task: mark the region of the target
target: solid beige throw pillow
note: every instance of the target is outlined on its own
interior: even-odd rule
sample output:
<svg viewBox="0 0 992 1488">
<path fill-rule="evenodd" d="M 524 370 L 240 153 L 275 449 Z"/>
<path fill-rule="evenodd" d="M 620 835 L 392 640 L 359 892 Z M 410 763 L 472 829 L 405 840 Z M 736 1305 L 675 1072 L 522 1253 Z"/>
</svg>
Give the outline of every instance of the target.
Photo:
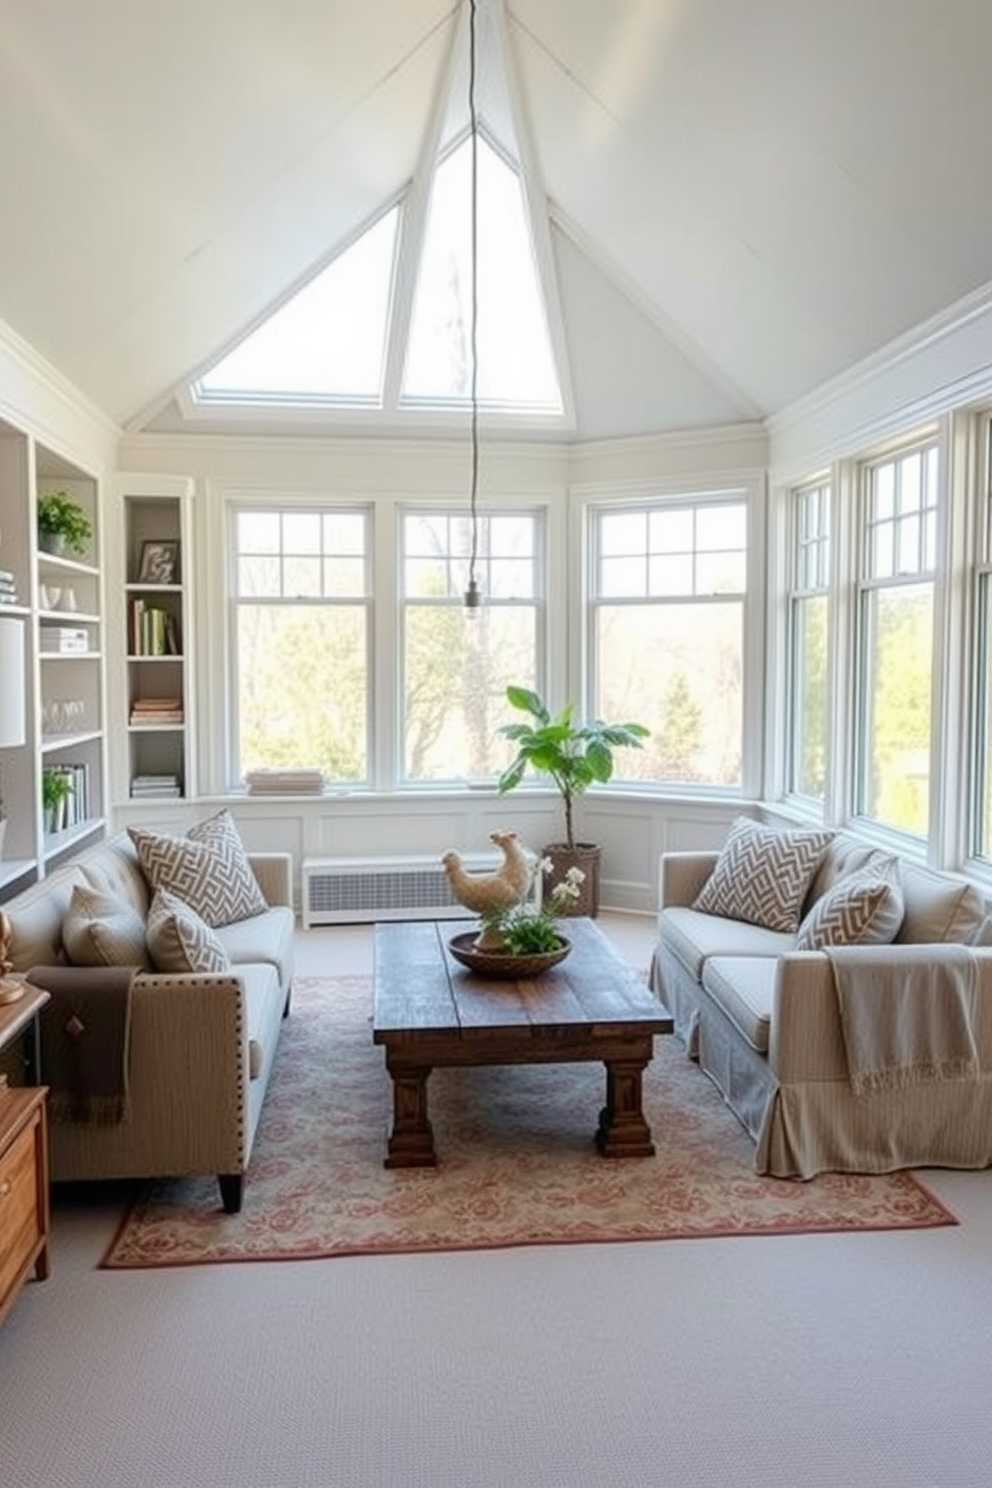
<svg viewBox="0 0 992 1488">
<path fill-rule="evenodd" d="M 62 923 L 62 940 L 67 959 L 76 966 L 131 966 L 147 968 L 149 964 L 144 921 L 133 907 L 114 898 L 78 883 L 73 887 L 69 905 Z"/>
<path fill-rule="evenodd" d="M 712 872 L 692 907 L 706 913 L 745 921 L 778 931 L 792 932 L 797 929 L 805 897 L 814 874 L 834 834 L 827 830 L 774 830 L 743 816 L 735 820 Z"/>
</svg>

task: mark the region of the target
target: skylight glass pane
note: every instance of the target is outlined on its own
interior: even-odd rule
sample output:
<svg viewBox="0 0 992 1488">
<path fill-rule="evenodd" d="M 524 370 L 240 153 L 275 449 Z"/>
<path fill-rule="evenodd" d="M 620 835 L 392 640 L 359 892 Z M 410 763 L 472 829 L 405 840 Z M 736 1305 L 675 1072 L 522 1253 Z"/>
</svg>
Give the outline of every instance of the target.
<svg viewBox="0 0 992 1488">
<path fill-rule="evenodd" d="M 561 413 L 562 403 L 519 179 L 480 135 L 478 143 L 478 223 L 477 289 L 478 403 L 533 412 Z M 467 402 L 471 391 L 471 141 L 468 137 L 436 170 L 413 309 L 403 391 L 404 400 L 423 402 Z"/>
<path fill-rule="evenodd" d="M 200 379 L 195 390 L 203 400 L 380 402 L 382 387 L 387 321 L 399 208 L 395 206 L 271 317 Z"/>
</svg>

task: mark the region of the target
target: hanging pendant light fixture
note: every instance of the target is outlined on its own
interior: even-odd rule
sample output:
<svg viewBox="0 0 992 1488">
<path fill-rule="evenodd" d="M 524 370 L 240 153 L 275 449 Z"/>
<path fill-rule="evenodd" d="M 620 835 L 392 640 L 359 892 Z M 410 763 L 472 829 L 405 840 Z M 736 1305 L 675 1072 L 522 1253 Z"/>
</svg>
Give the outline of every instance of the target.
<svg viewBox="0 0 992 1488">
<path fill-rule="evenodd" d="M 470 552 L 467 587 L 464 593 L 464 606 L 469 619 L 476 616 L 482 602 L 476 571 L 478 555 L 478 477 L 479 455 L 478 420 L 478 352 L 477 339 L 478 325 L 477 302 L 478 276 L 478 129 L 475 94 L 476 82 L 476 34 L 477 0 L 469 0 L 469 83 L 468 94 L 470 125 L 471 164 L 470 173 L 470 205 L 471 223 L 470 234 L 471 296 L 470 319 L 471 430 L 470 535 Z"/>
</svg>

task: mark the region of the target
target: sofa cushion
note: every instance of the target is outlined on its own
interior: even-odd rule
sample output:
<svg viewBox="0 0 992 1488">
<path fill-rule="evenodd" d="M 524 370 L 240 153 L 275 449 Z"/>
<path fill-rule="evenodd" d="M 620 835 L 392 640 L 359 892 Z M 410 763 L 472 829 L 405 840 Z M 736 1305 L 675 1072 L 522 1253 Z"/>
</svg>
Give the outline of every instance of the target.
<svg viewBox="0 0 992 1488">
<path fill-rule="evenodd" d="M 147 969 L 150 963 L 146 943 L 145 922 L 131 905 L 82 884 L 75 884 L 72 889 L 69 906 L 62 923 L 62 940 L 66 955 L 72 964 L 83 967 L 106 966 L 132 966 Z"/>
<path fill-rule="evenodd" d="M 292 964 L 295 923 L 293 912 L 289 907 L 280 905 L 269 908 L 262 914 L 217 929 L 216 934 L 234 967 L 255 962 L 266 962 L 275 966 L 282 984 Z"/>
<path fill-rule="evenodd" d="M 795 948 L 802 950 L 814 950 L 829 946 L 891 943 L 898 931 L 905 912 L 897 860 L 879 853 L 863 867 L 841 878 L 816 902 L 799 927 Z"/>
<path fill-rule="evenodd" d="M 950 942 L 969 944 L 980 930 L 986 914 L 985 902 L 981 894 L 972 884 L 948 874 L 903 859 L 900 868 L 905 905 L 904 919 L 895 938 L 896 944 Z"/>
<path fill-rule="evenodd" d="M 772 931 L 746 922 L 714 916 L 682 906 L 670 906 L 662 911 L 659 918 L 659 933 L 666 946 L 697 982 L 701 979 L 703 963 L 711 956 L 746 956 L 773 957 L 795 949 L 795 935 Z"/>
<path fill-rule="evenodd" d="M 190 906 L 166 890 L 158 889 L 152 899 L 147 924 L 147 942 L 155 969 L 160 973 L 218 973 L 230 970 L 230 962 L 226 952 L 214 933 Z"/>
<path fill-rule="evenodd" d="M 778 958 L 750 957 L 713 957 L 704 964 L 702 975 L 702 985 L 706 992 L 721 1009 L 751 1046 L 760 1053 L 767 1054 L 778 963 Z"/>
<path fill-rule="evenodd" d="M 147 915 L 151 897 L 149 887 L 133 844 L 124 833 L 103 842 L 89 851 L 79 860 L 78 869 L 81 880 L 94 889 L 132 907 L 144 921 Z"/>
<path fill-rule="evenodd" d="M 128 829 L 146 875 L 154 889 L 166 889 L 194 909 L 209 927 L 215 928 L 264 912 L 267 904 L 251 868 L 243 843 L 228 812 L 224 811 L 192 828 L 184 839 L 135 828 Z"/>
<path fill-rule="evenodd" d="M 834 834 L 826 830 L 774 830 L 743 816 L 735 820 L 712 872 L 691 907 L 705 913 L 741 920 L 776 931 L 793 932 L 798 928 L 802 906 L 811 880 Z"/>
</svg>

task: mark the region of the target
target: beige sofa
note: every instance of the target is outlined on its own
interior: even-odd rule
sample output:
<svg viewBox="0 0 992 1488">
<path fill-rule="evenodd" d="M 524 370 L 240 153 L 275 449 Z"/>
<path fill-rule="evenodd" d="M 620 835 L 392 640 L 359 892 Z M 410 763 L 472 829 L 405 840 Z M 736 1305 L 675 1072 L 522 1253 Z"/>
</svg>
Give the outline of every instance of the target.
<svg viewBox="0 0 992 1488">
<path fill-rule="evenodd" d="M 977 889 L 965 881 L 900 859 L 898 866 L 905 911 L 893 943 L 862 945 L 836 956 L 832 949 L 796 950 L 796 935 L 691 908 L 717 862 L 717 853 L 663 854 L 660 865 L 658 936 L 651 969 L 651 983 L 674 1017 L 675 1030 L 756 1142 L 755 1168 L 766 1175 L 809 1178 L 822 1171 L 877 1172 L 927 1165 L 974 1168 L 992 1165 L 992 950 L 978 943 L 987 938 L 986 904 Z M 977 1064 L 953 1078 L 923 1077 L 868 1092 L 858 1084 L 849 1000 L 843 1025 L 837 975 L 853 978 L 857 1017 L 884 1018 L 903 999 L 923 996 L 902 1006 L 925 1010 L 947 962 L 955 968 L 963 961 L 974 1003 L 970 1022 Z M 802 915 L 866 857 L 866 847 L 844 832 L 832 841 L 807 893 Z M 902 1036 L 897 1030 L 868 1024 L 868 1039 Z"/>
<path fill-rule="evenodd" d="M 272 853 L 247 857 L 268 909 L 214 931 L 232 965 L 225 972 L 168 974 L 142 970 L 131 975 L 127 1118 L 115 1121 L 52 1120 L 50 1127 L 52 1179 L 84 1180 L 208 1173 L 218 1175 L 224 1210 L 235 1213 L 242 1204 L 244 1178 L 289 999 L 293 967 L 293 931 L 290 855 Z M 18 972 L 57 967 L 65 962 L 61 931 L 75 884 L 80 884 L 122 901 L 146 917 L 152 895 L 133 843 L 125 832 L 97 845 L 4 905 L 12 930 L 12 960 Z M 101 969 L 87 966 L 81 976 L 100 979 Z M 46 1079 L 44 1018 L 42 1024 L 42 1077 Z"/>
</svg>

